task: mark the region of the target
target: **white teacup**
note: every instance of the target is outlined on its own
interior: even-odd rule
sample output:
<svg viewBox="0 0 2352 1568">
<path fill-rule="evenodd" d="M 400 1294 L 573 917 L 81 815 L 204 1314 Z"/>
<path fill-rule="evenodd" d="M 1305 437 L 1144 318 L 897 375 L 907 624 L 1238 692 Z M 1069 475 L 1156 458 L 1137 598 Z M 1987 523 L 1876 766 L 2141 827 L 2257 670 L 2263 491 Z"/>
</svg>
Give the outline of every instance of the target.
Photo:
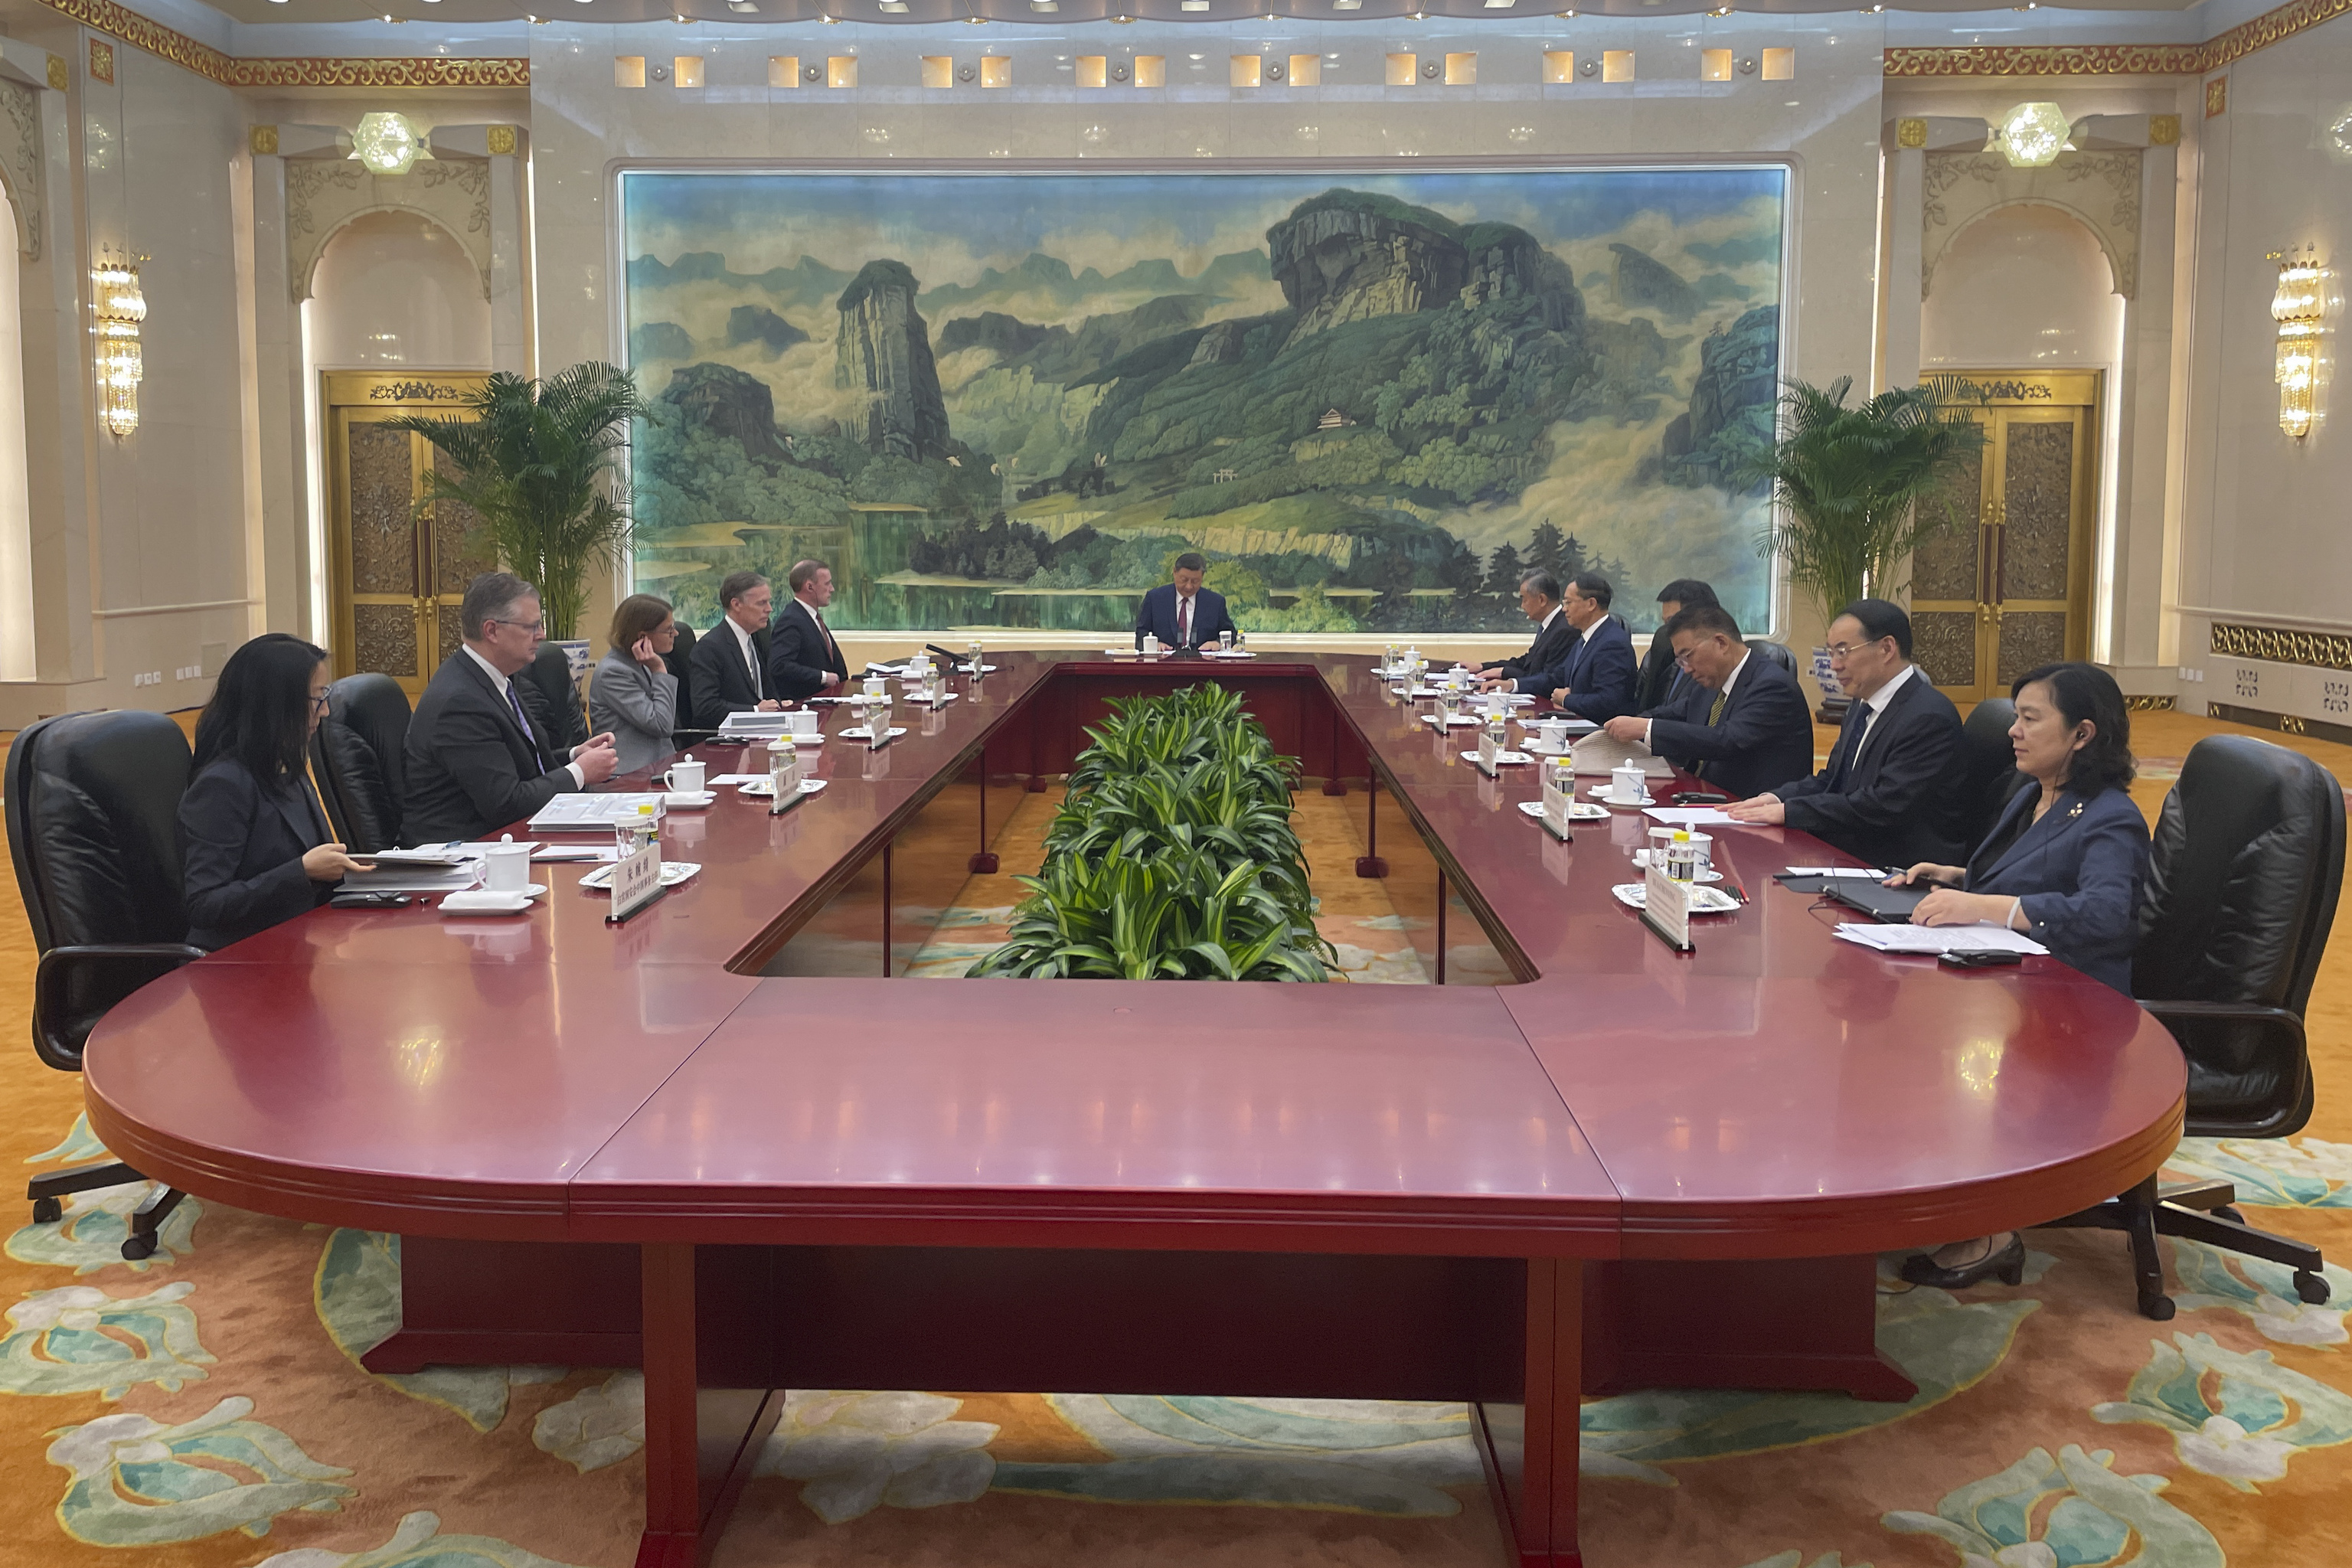
<svg viewBox="0 0 2352 1568">
<path fill-rule="evenodd" d="M 1610 798 L 1613 801 L 1625 804 L 1641 804 L 1647 796 L 1645 771 L 1639 765 L 1629 763 L 1613 768 L 1611 777 Z"/>
<path fill-rule="evenodd" d="M 862 687 L 865 694 L 870 698 L 881 695 L 886 691 L 886 677 L 878 676 L 866 676 L 863 680 Z"/>
<path fill-rule="evenodd" d="M 665 787 L 673 792 L 688 794 L 698 793 L 704 789 L 707 776 L 707 765 L 700 760 L 686 759 L 674 763 L 663 776 Z"/>
<path fill-rule="evenodd" d="M 1568 727 L 1566 720 L 1561 718 L 1546 718 L 1538 721 L 1538 731 L 1541 744 L 1548 749 L 1557 751 L 1564 748 L 1567 742 Z"/>
<path fill-rule="evenodd" d="M 784 714 L 787 733 L 797 735 L 813 735 L 819 731 L 819 715 L 814 710 L 793 710 Z"/>
<path fill-rule="evenodd" d="M 490 846 L 486 854 L 486 889 L 493 892 L 521 893 L 529 887 L 531 845 L 525 843 L 507 842 Z"/>
</svg>

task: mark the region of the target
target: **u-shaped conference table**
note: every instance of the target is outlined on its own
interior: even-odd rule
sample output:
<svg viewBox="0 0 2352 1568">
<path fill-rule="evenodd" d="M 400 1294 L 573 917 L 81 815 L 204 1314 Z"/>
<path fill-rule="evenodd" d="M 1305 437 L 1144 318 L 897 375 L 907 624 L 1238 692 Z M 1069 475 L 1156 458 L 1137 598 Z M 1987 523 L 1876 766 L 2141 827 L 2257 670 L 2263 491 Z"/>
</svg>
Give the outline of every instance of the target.
<svg viewBox="0 0 2352 1568">
<path fill-rule="evenodd" d="M 571 865 L 535 868 L 552 889 L 527 915 L 461 920 L 429 910 L 314 912 L 162 978 L 111 1012 L 89 1042 L 86 1091 L 94 1131 L 148 1176 L 250 1210 L 404 1236 L 404 1330 L 367 1359 L 379 1371 L 446 1361 L 643 1364 L 646 1395 L 645 1568 L 705 1561 L 787 1387 L 908 1388 L 1466 1400 L 1499 1512 L 1524 1563 L 1575 1563 L 1579 1394 L 1651 1385 L 1826 1388 L 1903 1399 L 1912 1387 L 1874 1348 L 1873 1254 L 2052 1219 L 2124 1191 L 2157 1169 L 2181 1131 L 2185 1070 L 2171 1037 L 2128 999 L 2049 960 L 1964 975 L 1832 940 L 1832 916 L 1770 874 L 1843 858 L 1793 831 L 1723 830 L 1715 855 L 1748 900 L 1674 952 L 1612 897 L 1643 827 L 1631 813 L 1558 844 L 1515 806 L 1538 790 L 1530 768 L 1487 779 L 1355 657 L 1268 657 L 1214 668 L 1056 654 L 993 654 L 1000 669 L 878 754 L 832 740 L 819 752 L 827 791 L 779 817 L 727 790 L 709 812 L 674 815 L 665 851 L 700 875 L 619 927 Z M 925 810 L 977 799 L 981 861 L 1009 778 L 1062 771 L 1105 697 L 1204 679 L 1237 686 L 1311 777 L 1368 776 L 1392 843 L 1405 816 L 1517 984 L 1391 986 L 768 977 L 785 943 Z"/>
</svg>

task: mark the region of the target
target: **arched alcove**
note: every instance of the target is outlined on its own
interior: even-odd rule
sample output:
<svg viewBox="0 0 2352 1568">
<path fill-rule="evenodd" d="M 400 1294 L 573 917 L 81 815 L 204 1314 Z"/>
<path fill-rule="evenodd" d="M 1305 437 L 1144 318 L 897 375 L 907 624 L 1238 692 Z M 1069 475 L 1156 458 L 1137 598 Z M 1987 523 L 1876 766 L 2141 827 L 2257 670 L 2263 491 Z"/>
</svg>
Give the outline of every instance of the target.
<svg viewBox="0 0 2352 1568">
<path fill-rule="evenodd" d="M 2097 237 L 2080 220 L 2060 208 L 2036 202 L 2000 206 L 1979 217 L 1953 237 L 1939 262 L 1922 310 L 1921 367 L 1995 366 L 2005 368 L 2112 367 L 2119 357 L 2125 300 L 2115 291 L 2111 263 Z"/>
<path fill-rule="evenodd" d="M 414 213 L 378 211 L 356 217 L 331 237 L 317 263 L 308 316 L 311 363 L 319 367 L 405 367 L 488 370 L 491 363 L 491 318 L 475 263 L 452 234 L 428 218 Z"/>
</svg>

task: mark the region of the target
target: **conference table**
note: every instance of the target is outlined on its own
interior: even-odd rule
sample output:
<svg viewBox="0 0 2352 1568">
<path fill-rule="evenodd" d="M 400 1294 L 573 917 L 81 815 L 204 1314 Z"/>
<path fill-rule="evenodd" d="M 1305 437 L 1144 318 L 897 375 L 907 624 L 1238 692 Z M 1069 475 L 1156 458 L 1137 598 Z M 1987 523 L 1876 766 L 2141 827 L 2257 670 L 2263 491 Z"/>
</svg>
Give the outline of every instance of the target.
<svg viewBox="0 0 2352 1568">
<path fill-rule="evenodd" d="M 1834 912 L 1771 879 L 1786 866 L 1853 863 L 1792 830 L 1718 829 L 1714 857 L 1745 902 L 1674 951 L 1613 897 L 1647 825 L 1626 810 L 1559 842 L 1517 807 L 1539 789 L 1531 767 L 1481 773 L 1360 656 L 1268 656 L 1218 664 L 1006 652 L 880 752 L 833 737 L 814 754 L 826 790 L 781 816 L 723 787 L 708 811 L 671 814 L 664 850 L 700 873 L 620 925 L 572 864 L 533 867 L 551 890 L 524 915 L 460 919 L 432 909 L 313 912 L 160 978 L 109 1014 L 89 1042 L 85 1086 L 93 1131 L 147 1176 L 249 1210 L 403 1236 L 404 1329 L 366 1358 L 380 1372 L 447 1362 L 642 1365 L 646 1376 L 646 1568 L 706 1562 L 788 1388 L 908 1388 L 1466 1401 L 1505 1535 L 1527 1564 L 1577 1563 L 1578 1403 L 1587 1394 L 1647 1386 L 1808 1388 L 1902 1400 L 1913 1386 L 1874 1347 L 1874 1254 L 2051 1220 L 2125 1191 L 2155 1171 L 2180 1133 L 2186 1075 L 2172 1038 L 2130 1000 L 2048 959 L 1965 973 L 1836 940 Z M 1207 680 L 1235 688 L 1327 793 L 1355 794 L 1409 872 L 1369 843 L 1354 871 L 1440 884 L 1395 891 L 1468 911 L 1509 983 L 1393 986 L 896 978 L 888 930 L 893 844 L 951 809 L 981 869 L 1016 793 L 1066 770 L 1108 700 Z M 791 940 L 881 867 L 881 962 L 868 976 L 790 974 Z M 756 768 L 738 747 L 702 747 L 714 773 Z"/>
</svg>

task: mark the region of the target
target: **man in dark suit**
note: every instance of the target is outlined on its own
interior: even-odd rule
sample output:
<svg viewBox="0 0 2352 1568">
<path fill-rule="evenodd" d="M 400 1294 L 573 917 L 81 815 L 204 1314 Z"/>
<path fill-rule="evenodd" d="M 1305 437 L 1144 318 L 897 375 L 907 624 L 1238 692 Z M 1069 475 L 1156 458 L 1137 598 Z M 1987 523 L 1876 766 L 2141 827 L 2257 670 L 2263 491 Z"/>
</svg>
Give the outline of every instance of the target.
<svg viewBox="0 0 2352 1568">
<path fill-rule="evenodd" d="M 1689 679 L 1675 661 L 1671 645 L 1662 627 L 1688 607 L 1717 605 L 1718 599 L 1709 584 L 1695 579 L 1679 579 L 1668 584 L 1658 595 L 1661 630 L 1653 635 L 1636 680 L 1634 701 L 1630 710 L 1639 712 L 1655 710 L 1680 697 Z"/>
<path fill-rule="evenodd" d="M 1610 582 L 1598 573 L 1580 573 L 1568 584 L 1562 604 L 1562 624 L 1571 628 L 1571 640 L 1555 665 L 1537 671 L 1515 684 L 1519 692 L 1549 695 L 1554 708 L 1575 717 L 1603 722 L 1633 710 L 1636 666 L 1629 632 L 1608 610 L 1614 592 Z"/>
<path fill-rule="evenodd" d="M 1653 712 L 1614 718 L 1605 727 L 1606 732 L 1622 742 L 1644 742 L 1654 752 L 1691 772 L 1713 788 L 1739 800 L 1810 769 L 1812 745 L 1811 719 L 1795 676 L 1770 659 L 1749 652 L 1732 616 L 1718 606 L 1686 607 L 1662 629 L 1688 679 L 1682 696 Z"/>
<path fill-rule="evenodd" d="M 1905 868 L 1921 861 L 1956 862 L 1967 852 L 1960 820 L 1967 760 L 1958 710 L 1910 658 L 1914 638 L 1907 613 L 1888 600 L 1867 598 L 1848 605 L 1832 622 L 1827 632 L 1832 669 L 1852 703 L 1827 765 L 1819 773 L 1787 783 L 1726 808 L 1738 821 L 1800 828 L 1874 866 Z"/>
<path fill-rule="evenodd" d="M 834 596 L 834 577 L 828 565 L 816 560 L 803 560 L 791 567 L 787 580 L 792 595 L 773 620 L 768 668 L 771 686 L 782 698 L 796 700 L 837 691 L 847 679 L 846 661 L 823 615 Z"/>
<path fill-rule="evenodd" d="M 1222 632 L 1237 632 L 1222 595 L 1204 589 L 1205 559 L 1196 552 L 1178 555 L 1172 573 L 1172 582 L 1150 590 L 1141 602 L 1133 629 L 1137 647 L 1147 634 L 1156 636 L 1163 648 L 1184 648 L 1216 646 Z"/>
<path fill-rule="evenodd" d="M 512 682 L 531 663 L 545 635 L 538 591 L 509 573 L 493 572 L 474 578 L 459 609 L 463 642 L 433 676 L 416 707 L 405 742 L 406 780 L 403 836 L 412 844 L 478 839 L 495 828 L 532 816 L 557 794 L 579 791 L 612 776 L 617 761 L 611 734 L 598 734 L 576 748 L 558 749 L 530 719 Z"/>
<path fill-rule="evenodd" d="M 732 711 L 776 711 L 780 707 L 767 670 L 772 649 L 768 624 L 772 595 L 768 580 L 757 572 L 740 571 L 730 574 L 719 584 L 723 618 L 709 634 L 695 642 L 688 656 L 692 726 L 704 731 L 717 731 Z"/>
<path fill-rule="evenodd" d="M 1511 658 L 1475 667 L 1474 672 L 1491 687 L 1521 682 L 1562 663 L 1578 633 L 1561 614 L 1561 584 L 1549 570 L 1527 573 L 1518 584 L 1518 606 L 1538 629 L 1528 651 Z M 1537 688 L 1514 685 L 1513 689 L 1533 691 Z"/>
</svg>

